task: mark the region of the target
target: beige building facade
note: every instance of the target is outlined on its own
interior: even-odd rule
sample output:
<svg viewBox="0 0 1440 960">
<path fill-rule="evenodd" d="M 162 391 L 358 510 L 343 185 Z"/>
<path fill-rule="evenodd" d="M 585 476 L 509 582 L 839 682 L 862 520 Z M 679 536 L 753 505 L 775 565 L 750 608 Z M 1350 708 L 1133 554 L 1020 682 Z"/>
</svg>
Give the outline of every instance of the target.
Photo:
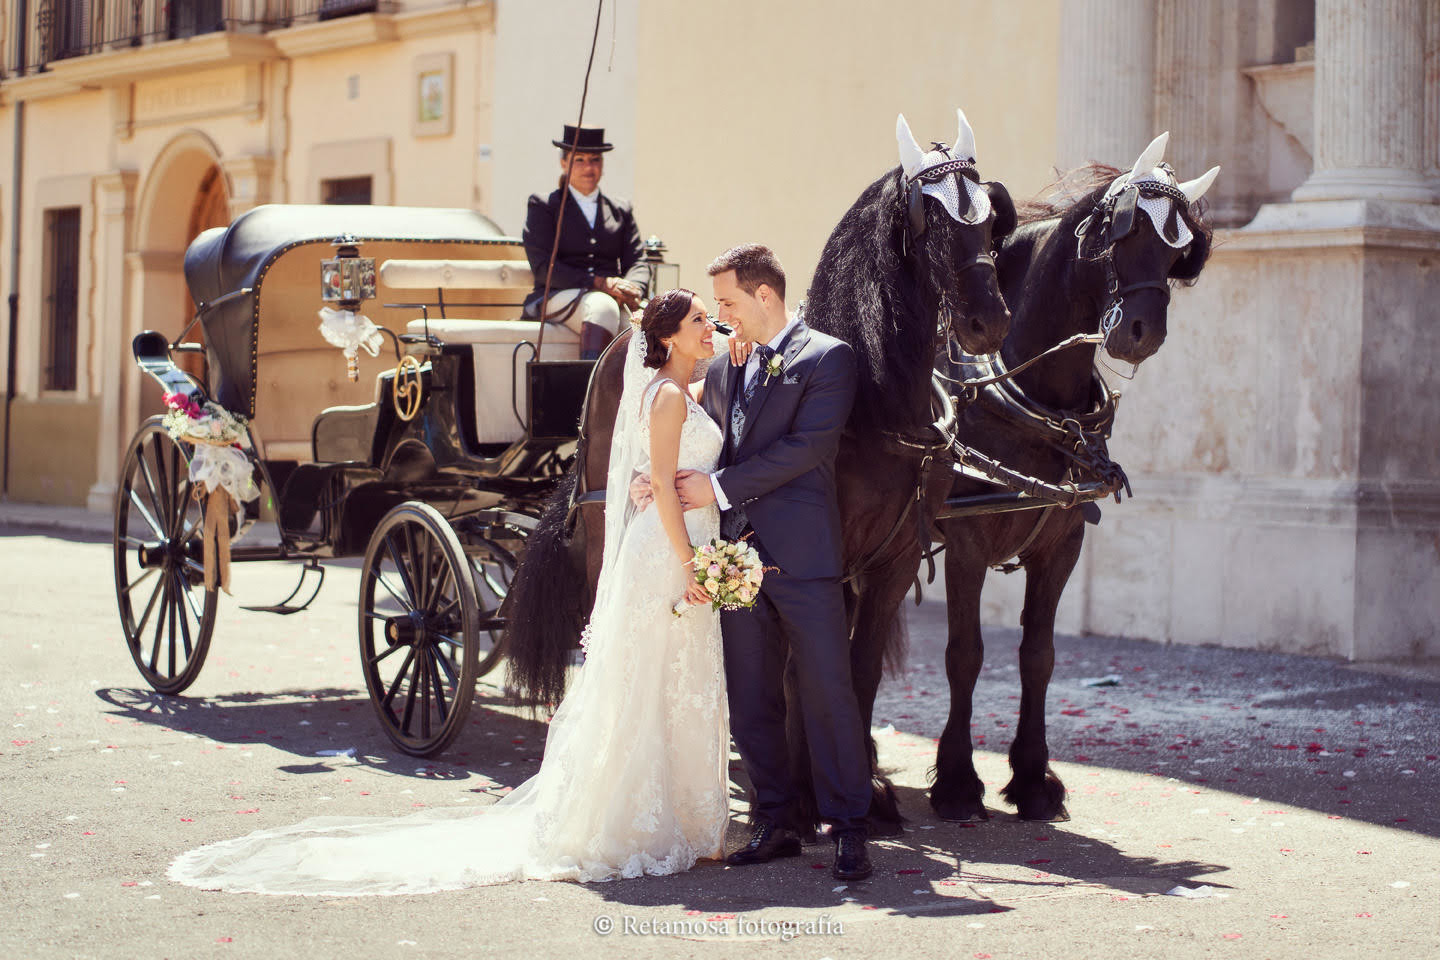
<svg viewBox="0 0 1440 960">
<path fill-rule="evenodd" d="M 865 0 L 820 2 L 607 0 L 601 15 L 585 122 L 609 131 L 604 190 L 633 200 L 642 233 L 662 236 L 682 285 L 706 292 L 705 263 L 729 244 L 760 239 L 778 250 L 799 299 L 829 231 L 865 186 L 895 164 L 894 114 L 904 112 L 919 141 L 954 140 L 957 105 L 974 127 L 982 176 L 1004 181 L 1018 199 L 1039 192 L 1056 171 L 1091 159 L 1126 166 L 1158 131 L 1172 131 L 1167 158 L 1186 179 L 1219 162 L 1224 169 L 1208 199 L 1218 231 L 1213 258 L 1197 287 L 1175 291 L 1167 343 L 1126 388 L 1112 450 L 1135 480 L 1136 500 L 1107 507 L 1062 603 L 1060 629 L 1332 654 L 1357 659 L 1440 655 L 1440 432 L 1436 295 L 1440 293 L 1440 0 L 906 0 L 880 9 Z M 7 4 L 0 98 L 0 278 L 14 301 L 14 336 L 0 338 L 0 369 L 15 369 L 5 454 L 8 498 L 110 509 L 119 456 L 136 423 L 159 402 L 129 362 L 129 338 L 145 327 L 177 334 L 189 319 L 180 261 L 189 238 L 260 203 L 346 201 L 476 208 L 518 235 L 527 194 L 552 190 L 559 165 L 550 139 L 574 119 L 597 15 L 594 0 L 171 0 L 144 0 L 144 30 L 104 27 L 111 0 Z M 1015 624 L 1022 584 L 997 575 L 987 592 L 987 620 Z M 223 12 L 223 28 L 202 30 L 172 10 Z M 42 36 L 40 9 L 87 12 Z M 73 338 L 74 368 L 56 373 L 57 332 Z M 76 303 L 70 329 L 56 320 L 58 301 Z"/>
</svg>

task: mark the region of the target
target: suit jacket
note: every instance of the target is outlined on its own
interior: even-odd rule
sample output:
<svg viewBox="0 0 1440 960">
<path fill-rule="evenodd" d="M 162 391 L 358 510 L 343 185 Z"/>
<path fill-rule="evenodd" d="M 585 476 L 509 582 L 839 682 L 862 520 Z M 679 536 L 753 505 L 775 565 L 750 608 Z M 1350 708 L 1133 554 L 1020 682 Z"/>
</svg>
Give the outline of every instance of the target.
<svg viewBox="0 0 1440 960">
<path fill-rule="evenodd" d="M 595 226 L 591 226 L 572 196 L 565 203 L 564 222 L 551 283 L 551 292 L 573 288 L 590 289 L 595 277 L 623 277 L 648 287 L 651 269 L 644 259 L 644 247 L 629 203 L 606 196 L 602 191 L 599 200 Z M 534 277 L 535 287 L 525 304 L 527 312 L 536 312 L 544 289 L 562 193 L 557 189 L 544 200 L 538 194 L 530 196 L 522 239 Z"/>
<path fill-rule="evenodd" d="M 743 505 L 758 540 L 785 574 L 801 579 L 820 579 L 841 576 L 843 543 L 834 470 L 839 441 L 855 398 L 856 378 L 854 353 L 845 342 L 811 329 L 802 322 L 796 325 L 777 349 L 784 369 L 766 382 L 766 371 L 760 370 L 739 447 L 732 453 L 730 410 L 744 379 L 744 367 L 735 367 L 722 359 L 709 366 L 704 393 L 704 408 L 721 426 L 726 438 L 716 479 L 731 505 Z"/>
</svg>

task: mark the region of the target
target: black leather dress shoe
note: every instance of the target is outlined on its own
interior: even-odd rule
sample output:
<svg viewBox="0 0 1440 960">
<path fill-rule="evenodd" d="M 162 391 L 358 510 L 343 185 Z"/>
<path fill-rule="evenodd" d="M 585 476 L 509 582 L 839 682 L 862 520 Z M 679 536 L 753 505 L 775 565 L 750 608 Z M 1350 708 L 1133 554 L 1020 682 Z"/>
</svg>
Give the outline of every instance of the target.
<svg viewBox="0 0 1440 960">
<path fill-rule="evenodd" d="M 866 849 L 866 839 L 861 833 L 847 832 L 839 835 L 836 840 L 836 852 L 832 874 L 837 880 L 852 881 L 863 880 L 871 875 L 873 868 Z"/>
<path fill-rule="evenodd" d="M 744 865 L 762 863 L 781 857 L 798 856 L 802 851 L 800 840 L 794 833 L 773 823 L 763 822 L 756 825 L 748 844 L 728 856 L 725 861 L 732 865 Z"/>
</svg>

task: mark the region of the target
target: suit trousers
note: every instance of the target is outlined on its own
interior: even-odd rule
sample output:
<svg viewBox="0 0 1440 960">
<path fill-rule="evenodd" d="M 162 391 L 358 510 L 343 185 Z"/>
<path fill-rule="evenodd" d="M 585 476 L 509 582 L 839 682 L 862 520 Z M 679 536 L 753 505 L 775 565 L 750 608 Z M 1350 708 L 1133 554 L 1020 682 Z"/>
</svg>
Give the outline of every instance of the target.
<svg viewBox="0 0 1440 960">
<path fill-rule="evenodd" d="M 758 819 L 789 826 L 797 788 L 791 773 L 787 744 L 784 681 L 787 656 L 792 658 L 819 814 L 837 830 L 863 830 L 871 798 L 868 752 L 851 678 L 846 611 L 839 579 L 803 580 L 790 577 L 778 571 L 767 571 L 758 601 L 750 610 L 722 612 L 724 655 L 732 734 L 756 792 L 753 814 Z M 762 543 L 756 546 L 763 562 L 771 563 Z"/>
</svg>

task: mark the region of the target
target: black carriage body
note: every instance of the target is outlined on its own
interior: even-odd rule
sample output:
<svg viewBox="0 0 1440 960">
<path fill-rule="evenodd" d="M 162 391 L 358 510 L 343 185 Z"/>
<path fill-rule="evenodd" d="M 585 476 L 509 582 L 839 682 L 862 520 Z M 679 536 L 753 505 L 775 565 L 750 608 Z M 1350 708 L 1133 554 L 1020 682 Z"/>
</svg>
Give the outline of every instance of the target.
<svg viewBox="0 0 1440 960">
<path fill-rule="evenodd" d="M 447 345 L 437 337 L 394 332 L 405 354 L 420 362 L 421 406 L 413 420 L 403 420 L 390 401 L 395 371 L 380 374 L 375 404 L 316 411 L 310 437 L 313 463 L 267 453 L 259 463 L 265 485 L 274 493 L 284 556 L 322 558 L 361 555 L 382 516 L 405 500 L 430 503 L 454 523 L 463 540 L 512 540 L 568 464 L 574 449 L 580 410 L 593 361 L 527 363 L 525 382 L 511 387 L 528 393 L 532 420 L 520 442 L 484 445 L 476 441 L 474 358 L 468 345 Z M 516 246 L 486 217 L 469 210 L 321 205 L 267 205 L 248 212 L 228 226 L 203 232 L 185 253 L 185 276 L 204 330 L 209 376 L 206 393 L 227 409 L 255 418 L 265 283 L 278 262 L 301 251 L 310 261 L 333 256 L 338 237 L 356 246 L 361 257 L 374 255 L 366 247 L 404 245 L 406 258 L 427 259 L 427 245 L 453 252 L 455 243 L 474 246 L 477 259 L 485 259 L 485 246 Z M 312 317 L 321 304 L 319 270 L 314 271 L 313 296 L 286 308 Z M 274 551 L 237 545 L 235 559 L 274 559 Z M 429 316 L 428 307 L 416 307 L 414 317 Z"/>
</svg>

